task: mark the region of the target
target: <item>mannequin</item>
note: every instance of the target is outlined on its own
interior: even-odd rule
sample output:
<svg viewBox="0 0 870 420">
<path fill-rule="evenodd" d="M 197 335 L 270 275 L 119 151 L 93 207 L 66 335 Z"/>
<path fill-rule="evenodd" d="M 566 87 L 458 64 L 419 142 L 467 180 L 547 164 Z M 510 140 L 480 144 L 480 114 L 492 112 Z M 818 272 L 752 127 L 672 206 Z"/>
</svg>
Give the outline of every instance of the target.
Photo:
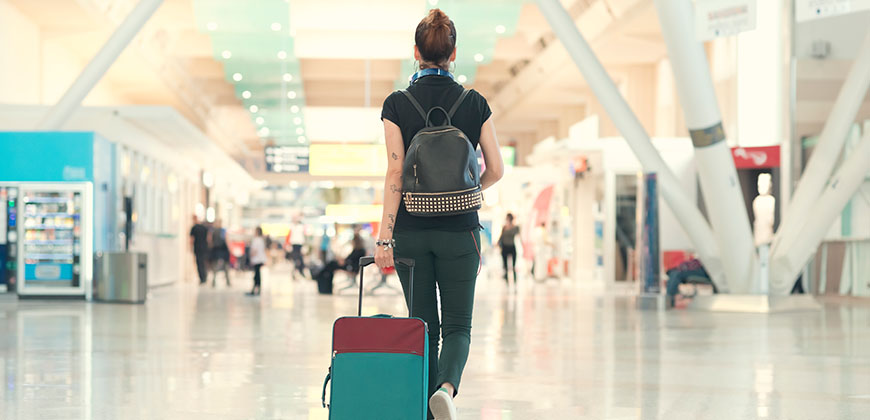
<svg viewBox="0 0 870 420">
<path fill-rule="evenodd" d="M 774 232 L 775 198 L 770 194 L 771 190 L 771 175 L 768 173 L 761 173 L 758 178 L 757 185 L 759 194 L 753 201 L 754 227 L 754 240 L 756 246 L 768 245 L 772 242 Z"/>
<path fill-rule="evenodd" d="M 768 173 L 763 173 L 759 175 L 757 185 L 759 194 L 753 201 L 754 227 L 754 238 L 755 244 L 758 248 L 760 267 L 760 283 L 756 291 L 763 294 L 769 293 L 769 249 L 770 245 L 773 240 L 774 231 L 775 209 L 775 198 L 770 194 L 771 186 L 771 175 Z"/>
</svg>

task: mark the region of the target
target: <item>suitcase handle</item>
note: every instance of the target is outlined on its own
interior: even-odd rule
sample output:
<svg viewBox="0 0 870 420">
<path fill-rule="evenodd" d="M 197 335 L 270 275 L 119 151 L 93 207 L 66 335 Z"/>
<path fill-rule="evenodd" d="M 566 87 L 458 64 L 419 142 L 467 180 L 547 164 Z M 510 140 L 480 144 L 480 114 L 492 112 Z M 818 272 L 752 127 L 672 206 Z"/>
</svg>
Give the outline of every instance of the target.
<svg viewBox="0 0 870 420">
<path fill-rule="evenodd" d="M 412 317 L 413 311 L 413 302 L 414 274 L 415 260 L 407 258 L 394 258 L 394 261 L 398 264 L 404 265 L 410 269 L 409 294 L 410 297 L 408 307 L 409 305 L 409 317 Z M 372 256 L 365 256 L 360 258 L 360 289 L 359 293 L 358 316 L 361 316 L 363 294 L 364 290 L 363 286 L 364 284 L 364 268 L 374 263 L 376 259 Z"/>
</svg>

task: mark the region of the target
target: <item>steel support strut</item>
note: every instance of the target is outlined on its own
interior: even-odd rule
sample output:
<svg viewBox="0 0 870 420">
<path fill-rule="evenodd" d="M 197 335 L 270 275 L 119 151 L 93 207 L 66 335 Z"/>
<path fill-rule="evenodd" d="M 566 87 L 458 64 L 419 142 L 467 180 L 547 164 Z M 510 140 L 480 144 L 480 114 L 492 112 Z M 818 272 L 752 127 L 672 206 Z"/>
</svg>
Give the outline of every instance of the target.
<svg viewBox="0 0 870 420">
<path fill-rule="evenodd" d="M 56 130 L 62 127 L 92 89 L 99 82 L 106 72 L 163 2 L 163 0 L 141 0 L 138 4 L 118 27 L 61 98 L 48 112 L 36 128 L 40 130 Z"/>
<path fill-rule="evenodd" d="M 744 199 L 731 152 L 726 141 L 711 75 L 703 45 L 696 40 L 694 29 L 694 13 L 692 0 L 655 0 L 656 6 L 663 36 L 666 43 L 678 93 L 690 135 L 694 144 L 696 165 L 706 207 L 720 253 L 728 284 L 732 293 L 758 293 L 758 260 L 755 252 L 752 233 Z"/>
<path fill-rule="evenodd" d="M 706 220 L 680 185 L 675 175 L 667 166 L 651 142 L 649 136 L 588 44 L 565 9 L 558 0 L 536 0 L 539 8 L 583 75 L 595 95 L 622 134 L 642 165 L 645 171 L 656 173 L 660 182 L 662 195 L 669 206 L 675 214 L 694 245 L 697 253 L 714 280 L 723 289 L 727 289 L 713 233 Z"/>
</svg>

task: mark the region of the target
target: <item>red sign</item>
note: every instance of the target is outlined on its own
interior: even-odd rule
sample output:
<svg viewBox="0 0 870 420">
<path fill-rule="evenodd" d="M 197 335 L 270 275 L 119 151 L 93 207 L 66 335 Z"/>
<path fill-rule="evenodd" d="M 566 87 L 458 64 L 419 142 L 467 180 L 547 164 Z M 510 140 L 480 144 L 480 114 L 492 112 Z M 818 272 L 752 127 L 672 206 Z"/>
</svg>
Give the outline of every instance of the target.
<svg viewBox="0 0 870 420">
<path fill-rule="evenodd" d="M 742 147 L 732 148 L 732 155 L 737 169 L 751 169 L 774 168 L 780 166 L 780 146 L 768 146 L 766 147 Z"/>
</svg>

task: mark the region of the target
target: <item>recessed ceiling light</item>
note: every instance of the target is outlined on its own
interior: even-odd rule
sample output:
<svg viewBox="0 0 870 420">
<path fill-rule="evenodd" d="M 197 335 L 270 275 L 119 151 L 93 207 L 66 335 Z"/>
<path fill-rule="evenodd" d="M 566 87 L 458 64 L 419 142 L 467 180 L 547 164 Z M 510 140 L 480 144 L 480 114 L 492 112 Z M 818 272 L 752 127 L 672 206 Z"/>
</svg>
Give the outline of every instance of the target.
<svg viewBox="0 0 870 420">
<path fill-rule="evenodd" d="M 459 75 L 457 79 L 459 83 L 465 83 L 467 81 L 467 77 L 464 75 Z"/>
<path fill-rule="evenodd" d="M 295 117 L 293 121 L 294 121 L 294 124 L 299 125 L 302 123 L 302 118 L 300 117 Z"/>
<path fill-rule="evenodd" d="M 256 105 L 251 105 L 249 108 L 250 112 L 255 113 L 257 113 L 259 111 L 259 107 Z"/>
<path fill-rule="evenodd" d="M 305 143 L 306 139 L 305 136 L 299 136 L 297 139 L 298 142 L 301 143 Z"/>
<path fill-rule="evenodd" d="M 503 25 L 497 25 L 495 28 L 496 33 L 499 34 L 504 34 L 506 31 L 506 27 Z"/>
<path fill-rule="evenodd" d="M 242 97 L 245 99 L 250 99 L 252 95 L 250 91 L 246 90 L 242 92 Z"/>
<path fill-rule="evenodd" d="M 280 31 L 282 27 L 281 23 L 275 22 L 271 24 L 271 29 L 274 31 Z"/>
<path fill-rule="evenodd" d="M 283 75 L 283 79 L 285 82 L 289 82 L 293 80 L 293 78 L 292 74 L 288 73 L 286 73 Z"/>
<path fill-rule="evenodd" d="M 484 58 L 483 54 L 479 53 L 478 53 L 474 55 L 474 58 L 475 62 L 481 62 L 485 59 Z"/>
<path fill-rule="evenodd" d="M 240 73 L 234 73 L 232 77 L 234 81 L 241 81 L 243 78 L 242 74 Z"/>
<path fill-rule="evenodd" d="M 265 121 L 265 119 L 261 116 L 256 118 L 256 123 L 260 125 L 262 125 Z"/>
<path fill-rule="evenodd" d="M 296 105 L 292 105 L 290 109 L 292 113 L 298 113 L 299 111 L 299 107 Z"/>
<path fill-rule="evenodd" d="M 296 130 L 296 134 L 299 135 L 303 134 L 304 133 L 304 129 L 302 127 L 298 127 Z"/>
<path fill-rule="evenodd" d="M 207 28 L 209 31 L 213 31 L 217 30 L 218 26 L 216 22 L 210 22 L 207 24 Z"/>
<path fill-rule="evenodd" d="M 221 55 L 225 59 L 229 59 L 233 56 L 232 55 L 231 51 L 227 50 L 224 50 Z"/>
<path fill-rule="evenodd" d="M 283 60 L 287 58 L 287 52 L 283 50 L 282 50 L 277 53 L 277 57 L 281 60 Z"/>
<path fill-rule="evenodd" d="M 297 96 L 297 92 L 292 90 L 287 92 L 287 97 L 290 99 L 295 99 Z"/>
<path fill-rule="evenodd" d="M 270 129 L 267 127 L 262 127 L 258 130 L 258 134 L 262 137 L 264 137 L 269 136 L 270 132 Z"/>
<path fill-rule="evenodd" d="M 429 0 L 429 4 L 433 6 L 437 5 L 438 4 L 438 0 Z"/>
</svg>

